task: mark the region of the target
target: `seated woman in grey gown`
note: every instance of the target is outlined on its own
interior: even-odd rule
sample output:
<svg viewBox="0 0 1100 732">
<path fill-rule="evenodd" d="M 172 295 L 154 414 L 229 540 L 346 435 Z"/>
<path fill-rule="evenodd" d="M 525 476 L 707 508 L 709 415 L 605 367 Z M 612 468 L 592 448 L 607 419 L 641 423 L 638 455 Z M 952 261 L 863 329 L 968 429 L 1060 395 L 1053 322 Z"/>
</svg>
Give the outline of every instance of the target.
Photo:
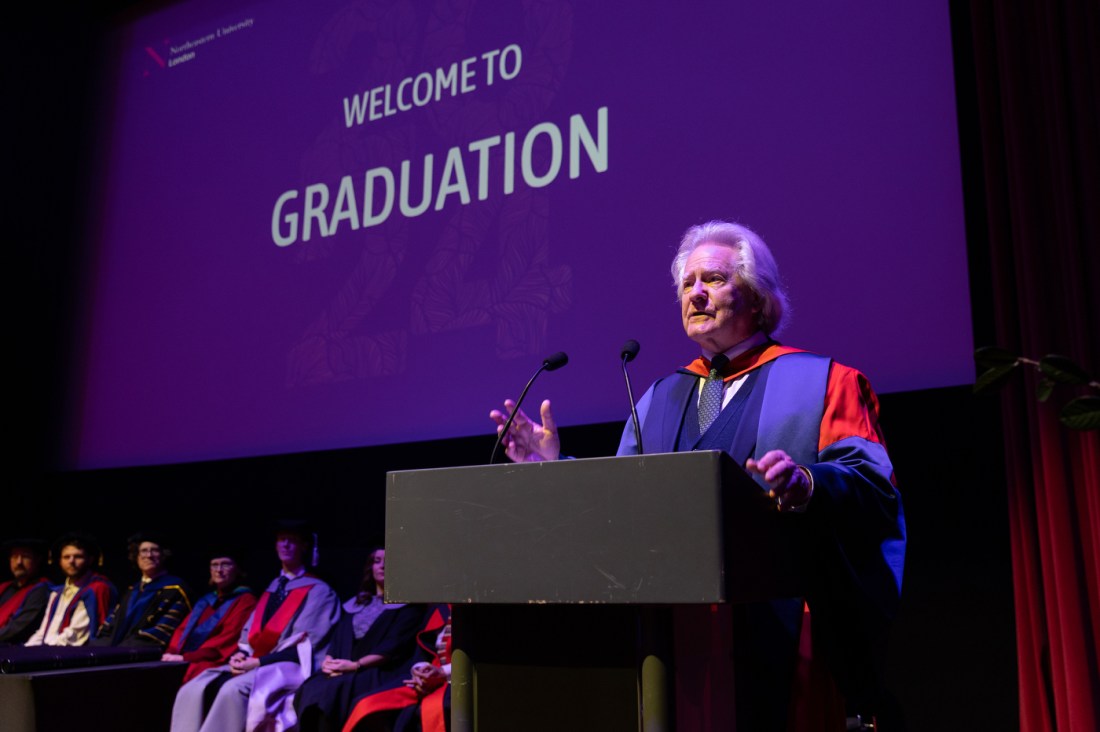
<svg viewBox="0 0 1100 732">
<path fill-rule="evenodd" d="M 320 672 L 314 674 L 299 689 L 295 702 L 301 732 L 326 732 L 340 729 L 349 712 L 353 701 L 403 674 L 405 664 L 413 651 L 416 634 L 423 620 L 425 608 L 420 605 L 383 604 L 385 574 L 385 549 L 379 548 L 372 551 L 366 566 L 360 592 L 343 604 L 344 612 L 335 630 L 330 653 L 323 661 Z"/>
</svg>

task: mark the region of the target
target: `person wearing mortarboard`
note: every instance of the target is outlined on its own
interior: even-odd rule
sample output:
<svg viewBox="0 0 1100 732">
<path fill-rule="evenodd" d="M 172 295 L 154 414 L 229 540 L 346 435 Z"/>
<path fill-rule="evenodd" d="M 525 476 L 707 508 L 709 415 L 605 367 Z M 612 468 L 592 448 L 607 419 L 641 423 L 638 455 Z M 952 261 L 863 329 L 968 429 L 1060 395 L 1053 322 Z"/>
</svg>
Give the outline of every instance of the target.
<svg viewBox="0 0 1100 732">
<path fill-rule="evenodd" d="M 316 533 L 303 521 L 283 521 L 276 526 L 275 549 L 281 564 L 281 572 L 268 586 L 242 630 L 237 650 L 226 665 L 206 670 L 180 688 L 173 708 L 171 729 L 175 732 L 234 732 L 264 728 L 288 729 L 297 724 L 292 702 L 294 693 L 303 682 L 320 667 L 327 652 L 332 631 L 340 616 L 340 599 L 327 584 L 308 571 L 316 562 Z M 205 701 L 212 697 L 212 704 L 204 715 Z"/>
<path fill-rule="evenodd" d="M 48 583 L 43 575 L 47 556 L 46 543 L 40 539 L 22 538 L 4 542 L 3 547 L 9 558 L 12 580 L 0 584 L 0 645 L 23 644 L 37 629 L 44 614 L 50 592 Z"/>
<path fill-rule="evenodd" d="M 219 547 L 210 552 L 210 584 L 214 589 L 196 602 L 191 612 L 172 637 L 161 660 L 167 662 L 189 662 L 182 683 L 187 682 L 205 670 L 226 664 L 236 649 L 241 630 L 255 608 L 256 598 L 251 589 L 244 584 L 245 575 L 241 567 L 239 550 L 227 547 Z"/>
<path fill-rule="evenodd" d="M 113 609 L 100 633 L 90 645 L 97 646 L 165 647 L 177 628 L 191 609 L 189 591 L 182 579 L 168 572 L 167 564 L 171 556 L 171 549 L 163 537 L 154 533 L 138 533 L 128 538 L 128 552 L 130 560 L 141 573 L 140 579 L 128 588 Z"/>
</svg>

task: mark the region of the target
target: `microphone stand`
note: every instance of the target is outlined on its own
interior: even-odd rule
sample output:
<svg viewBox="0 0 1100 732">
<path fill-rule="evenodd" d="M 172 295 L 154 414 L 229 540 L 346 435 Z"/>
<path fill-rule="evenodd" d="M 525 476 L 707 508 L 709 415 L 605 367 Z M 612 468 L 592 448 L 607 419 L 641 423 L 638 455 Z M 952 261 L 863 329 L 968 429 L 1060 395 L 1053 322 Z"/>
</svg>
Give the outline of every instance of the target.
<svg viewBox="0 0 1100 732">
<path fill-rule="evenodd" d="M 635 436 L 638 455 L 644 454 L 639 420 L 636 408 L 636 404 L 632 392 L 631 383 L 626 364 L 635 358 L 639 350 L 639 344 L 635 340 L 630 340 L 624 346 L 621 354 L 622 362 L 622 368 L 631 409 L 631 413 Z"/>
<path fill-rule="evenodd" d="M 494 464 L 499 449 L 505 436 L 512 425 L 523 401 L 534 381 L 544 370 L 555 370 L 566 364 L 568 360 L 567 356 L 562 352 L 558 352 L 544 360 L 541 366 L 531 377 L 522 391 L 504 426 L 500 431 L 491 454 L 489 465 Z"/>
</svg>

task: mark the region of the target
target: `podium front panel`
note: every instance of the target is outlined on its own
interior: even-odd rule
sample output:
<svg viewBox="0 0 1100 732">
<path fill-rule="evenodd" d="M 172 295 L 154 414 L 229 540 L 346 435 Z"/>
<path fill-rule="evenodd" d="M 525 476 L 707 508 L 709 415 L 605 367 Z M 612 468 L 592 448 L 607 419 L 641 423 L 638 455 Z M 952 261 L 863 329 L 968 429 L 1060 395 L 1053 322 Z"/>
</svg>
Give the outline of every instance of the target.
<svg viewBox="0 0 1100 732">
<path fill-rule="evenodd" d="M 759 486 L 721 452 L 709 451 L 395 472 L 388 473 L 386 532 L 388 601 L 510 604 L 571 603 L 651 604 L 708 603 L 794 594 L 792 569 L 797 557 L 787 516 L 779 517 Z"/>
</svg>

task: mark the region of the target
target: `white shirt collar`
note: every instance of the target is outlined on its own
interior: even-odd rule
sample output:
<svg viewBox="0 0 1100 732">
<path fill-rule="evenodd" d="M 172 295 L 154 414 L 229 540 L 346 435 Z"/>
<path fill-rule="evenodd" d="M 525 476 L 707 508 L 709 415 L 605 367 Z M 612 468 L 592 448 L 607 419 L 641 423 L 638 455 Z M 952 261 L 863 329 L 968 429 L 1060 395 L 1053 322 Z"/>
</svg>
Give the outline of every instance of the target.
<svg viewBox="0 0 1100 732">
<path fill-rule="evenodd" d="M 769 340 L 768 335 L 762 331 L 757 331 L 749 337 L 739 342 L 723 353 L 732 362 L 736 357 L 749 350 L 765 343 Z"/>
</svg>

